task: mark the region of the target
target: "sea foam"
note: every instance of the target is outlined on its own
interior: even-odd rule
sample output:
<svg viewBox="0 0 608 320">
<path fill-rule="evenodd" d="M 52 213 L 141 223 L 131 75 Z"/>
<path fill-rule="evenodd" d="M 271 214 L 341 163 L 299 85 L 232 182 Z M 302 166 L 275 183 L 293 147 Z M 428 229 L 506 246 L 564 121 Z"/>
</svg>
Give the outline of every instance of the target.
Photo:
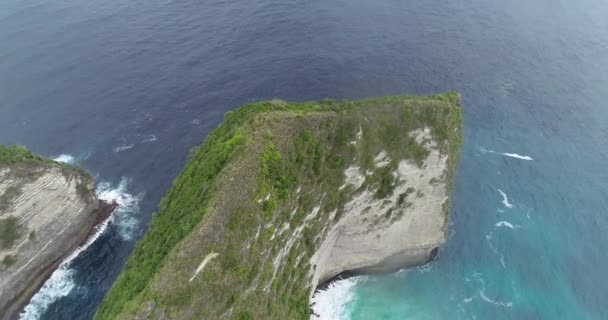
<svg viewBox="0 0 608 320">
<path fill-rule="evenodd" d="M 346 306 L 353 298 L 354 294 L 353 289 L 360 278 L 357 277 L 350 278 L 333 282 L 324 290 L 320 290 L 315 293 L 312 298 L 312 308 L 314 313 L 310 319 L 313 320 L 348 320 L 349 318 L 347 311 Z"/>
<path fill-rule="evenodd" d="M 141 141 L 144 142 L 153 142 L 157 140 L 157 137 L 153 134 L 150 135 L 146 138 L 143 140 Z"/>
<path fill-rule="evenodd" d="M 128 240 L 132 239 L 134 227 L 138 221 L 131 214 L 138 211 L 138 206 L 141 196 L 134 196 L 126 192 L 127 190 L 127 179 L 122 178 L 117 187 L 113 187 L 109 182 L 100 182 L 97 187 L 97 198 L 110 202 L 114 201 L 119 205 L 110 216 L 95 227 L 94 231 L 84 244 L 73 251 L 70 255 L 66 257 L 34 296 L 24 310 L 20 315 L 20 319 L 25 320 L 31 320 L 40 319 L 50 305 L 61 298 L 67 296 L 76 286 L 74 276 L 77 271 L 71 267 L 71 263 L 80 253 L 84 251 L 96 241 L 107 229 L 110 222 L 116 223 L 119 228 L 119 233 L 123 239 Z"/>
<path fill-rule="evenodd" d="M 139 203 L 143 195 L 142 194 L 134 195 L 127 192 L 129 180 L 125 178 L 122 178 L 116 187 L 107 182 L 100 182 L 97 186 L 97 198 L 110 202 L 115 201 L 118 205 L 118 206 L 113 215 L 113 222 L 117 225 L 120 236 L 127 241 L 132 240 L 135 234 L 135 230 L 138 225 L 138 219 L 135 217 L 139 210 Z"/>
<path fill-rule="evenodd" d="M 130 149 L 134 147 L 134 144 L 127 144 L 129 145 L 124 145 L 113 148 L 113 150 L 116 154 L 117 153 Z"/>
<path fill-rule="evenodd" d="M 486 234 L 485 238 L 491 251 L 495 253 L 500 258 L 500 262 L 504 269 L 505 268 L 506 268 L 505 260 L 504 259 L 504 255 L 496 248 L 492 242 L 493 234 L 493 232 L 489 232 L 491 233 Z"/>
<path fill-rule="evenodd" d="M 517 159 L 530 161 L 535 160 L 531 157 L 526 155 L 522 155 L 515 153 L 497 152 L 493 150 L 485 148 L 486 147 L 480 146 L 479 145 L 479 150 L 483 153 L 490 153 L 497 154 Z"/>
<path fill-rule="evenodd" d="M 504 206 L 508 208 L 512 208 L 513 206 L 509 201 L 509 200 L 505 192 L 504 192 L 500 189 L 496 190 L 500 193 L 503 198 L 502 202 Z"/>
<path fill-rule="evenodd" d="M 39 319 L 46 310 L 50 304 L 62 297 L 67 296 L 75 286 L 73 279 L 73 277 L 75 270 L 69 268 L 63 263 L 51 276 L 44 284 L 40 290 L 36 293 L 20 315 L 20 319 L 27 320 Z"/>
<path fill-rule="evenodd" d="M 513 303 L 510 301 L 506 302 L 496 301 L 492 299 L 489 298 L 485 293 L 485 289 L 481 289 L 479 292 L 479 296 L 485 301 L 492 304 L 504 307 L 512 307 Z"/>
<path fill-rule="evenodd" d="M 486 282 L 483 277 L 483 274 L 475 272 L 472 278 L 480 284 L 481 288 L 479 288 L 477 294 L 482 300 L 486 302 L 497 306 L 506 307 L 512 307 L 514 302 L 510 301 L 501 301 L 495 300 L 487 296 L 486 291 Z M 464 299 L 465 302 L 469 302 L 473 300 L 474 296 Z M 471 281 L 467 278 L 464 279 L 468 282 Z"/>
<path fill-rule="evenodd" d="M 54 161 L 71 164 L 73 164 L 77 161 L 76 160 L 72 155 L 66 154 L 62 154 L 52 159 L 54 160 Z"/>
<path fill-rule="evenodd" d="M 500 221 L 495 224 L 495 227 L 506 227 L 512 229 L 516 229 L 520 227 L 519 225 L 514 225 L 507 221 L 503 221 L 505 220 L 501 221 Z"/>
<path fill-rule="evenodd" d="M 531 161 L 534 160 L 534 159 L 529 156 L 521 155 L 520 155 L 516 153 L 500 153 L 503 155 L 509 157 L 516 158 L 518 159 Z"/>
</svg>

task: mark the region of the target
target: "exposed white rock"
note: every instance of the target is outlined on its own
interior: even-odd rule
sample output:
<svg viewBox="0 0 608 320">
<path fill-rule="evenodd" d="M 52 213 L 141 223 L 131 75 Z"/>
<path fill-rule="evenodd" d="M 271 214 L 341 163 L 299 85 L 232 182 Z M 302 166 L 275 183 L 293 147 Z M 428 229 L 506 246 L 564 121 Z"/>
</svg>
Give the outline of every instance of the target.
<svg viewBox="0 0 608 320">
<path fill-rule="evenodd" d="M 356 135 L 356 139 L 349 142 L 350 145 L 355 145 L 361 140 L 363 132 L 361 127 L 359 127 L 359 129 Z"/>
<path fill-rule="evenodd" d="M 197 275 L 201 272 L 210 261 L 219 255 L 219 254 L 215 252 L 211 252 L 205 257 L 192 276 L 189 280 L 189 282 L 192 282 Z"/>
<path fill-rule="evenodd" d="M 394 271 L 407 266 L 423 264 L 430 260 L 433 250 L 445 241 L 446 218 L 442 206 L 447 196 L 447 187 L 442 178 L 447 169 L 447 155 L 442 155 L 432 138 L 428 129 L 411 132 L 417 140 L 431 151 L 421 168 L 409 161 L 400 161 L 397 169 L 394 173 L 397 179 L 393 193 L 387 198 L 379 199 L 375 198 L 375 190 L 363 190 L 347 203 L 342 217 L 330 230 L 317 251 L 312 257 L 310 263 L 315 267 L 311 285 L 313 289 L 318 285 L 345 271 L 368 273 Z M 387 156 L 381 153 L 376 159 L 375 163 L 383 163 Z M 439 183 L 428 183 L 433 178 Z"/>
<path fill-rule="evenodd" d="M 353 186 L 355 190 L 362 186 L 365 181 L 365 175 L 364 175 L 360 172 L 360 168 L 359 166 L 351 165 L 345 171 L 345 180 L 344 184 L 338 189 L 340 190 L 344 189 L 346 186 L 351 185 Z"/>
<path fill-rule="evenodd" d="M 267 284 L 264 289 L 264 291 L 267 291 L 272 283 L 284 259 L 289 253 L 294 244 L 301 236 L 304 229 L 308 224 L 308 222 L 317 217 L 321 207 L 316 205 L 311 211 L 304 219 L 300 225 L 296 229 L 291 236 L 287 241 L 286 244 L 279 252 L 276 256 L 273 262 L 273 276 Z"/>
<path fill-rule="evenodd" d="M 379 168 L 387 166 L 391 161 L 390 157 L 388 155 L 385 151 L 381 151 L 374 159 L 374 163 L 375 167 Z"/>
</svg>

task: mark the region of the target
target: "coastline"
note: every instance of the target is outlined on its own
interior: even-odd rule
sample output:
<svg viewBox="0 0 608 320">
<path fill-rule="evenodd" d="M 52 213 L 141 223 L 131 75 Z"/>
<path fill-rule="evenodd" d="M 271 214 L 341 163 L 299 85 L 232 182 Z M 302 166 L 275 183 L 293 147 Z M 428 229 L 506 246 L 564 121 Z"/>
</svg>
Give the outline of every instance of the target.
<svg viewBox="0 0 608 320">
<path fill-rule="evenodd" d="M 98 200 L 99 204 L 98 208 L 93 211 L 95 215 L 95 219 L 91 225 L 83 229 L 79 234 L 79 241 L 73 245 L 59 258 L 51 262 L 48 267 L 43 269 L 26 288 L 14 300 L 9 302 L 9 306 L 6 310 L 6 314 L 2 319 L 15 320 L 19 319 L 19 315 L 30 302 L 32 298 L 40 289 L 44 284 L 65 260 L 68 257 L 81 247 L 87 243 L 90 238 L 94 235 L 98 226 L 111 217 L 118 205 L 115 201 L 109 202 L 102 200 Z"/>
</svg>

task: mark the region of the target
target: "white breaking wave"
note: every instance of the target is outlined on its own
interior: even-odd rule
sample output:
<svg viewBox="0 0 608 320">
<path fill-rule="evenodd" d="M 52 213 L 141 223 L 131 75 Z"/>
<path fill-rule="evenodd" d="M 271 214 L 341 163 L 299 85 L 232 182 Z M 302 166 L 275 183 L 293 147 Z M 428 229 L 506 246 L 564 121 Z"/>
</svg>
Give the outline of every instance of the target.
<svg viewBox="0 0 608 320">
<path fill-rule="evenodd" d="M 534 160 L 532 157 L 526 155 L 522 155 L 515 153 L 509 153 L 497 152 L 493 150 L 487 149 L 482 146 L 479 146 L 480 151 L 484 153 L 489 153 L 498 154 L 509 157 L 516 158 L 518 159 L 531 161 Z"/>
<path fill-rule="evenodd" d="M 157 137 L 153 134 L 149 135 L 147 139 L 142 140 L 142 142 L 153 142 L 157 140 Z"/>
<path fill-rule="evenodd" d="M 71 164 L 74 164 L 76 161 L 76 159 L 72 156 L 68 154 L 62 154 L 52 159 L 54 160 L 54 161 Z"/>
<path fill-rule="evenodd" d="M 520 155 L 516 153 L 500 153 L 505 156 L 506 156 L 523 160 L 526 160 L 530 161 L 535 160 L 529 156 L 521 155 Z"/>
<path fill-rule="evenodd" d="M 29 304 L 25 307 L 24 311 L 20 314 L 20 319 L 25 320 L 32 320 L 39 319 L 41 315 L 45 312 L 49 305 L 60 298 L 68 295 L 75 286 L 75 282 L 73 281 L 73 277 L 75 270 L 67 268 L 66 264 L 62 264 L 51 276 L 44 284 L 40 290 L 35 294 Z"/>
<path fill-rule="evenodd" d="M 485 295 L 485 289 L 481 289 L 479 292 L 479 296 L 485 301 L 495 305 L 497 305 L 505 307 L 512 307 L 513 303 L 510 301 L 506 302 L 496 301 L 491 299 Z"/>
<path fill-rule="evenodd" d="M 139 210 L 139 203 L 143 195 L 133 195 L 127 192 L 128 183 L 128 179 L 123 178 L 115 188 L 109 182 L 100 182 L 97 186 L 97 198 L 110 202 L 115 201 L 118 205 L 118 206 L 113 215 L 113 221 L 118 228 L 119 235 L 125 240 L 132 240 L 134 236 L 134 232 L 138 225 L 138 221 L 135 215 Z"/>
<path fill-rule="evenodd" d="M 494 225 L 496 226 L 494 227 L 506 227 L 512 229 L 516 229 L 520 227 L 519 225 L 514 225 L 507 221 L 500 221 Z"/>
<path fill-rule="evenodd" d="M 134 144 L 128 144 L 130 145 L 125 145 L 113 148 L 113 150 L 116 154 L 117 153 L 130 149 L 134 147 Z"/>
<path fill-rule="evenodd" d="M 111 184 L 106 182 L 100 182 L 97 188 L 97 195 L 99 199 L 110 202 L 114 201 L 119 205 L 108 218 L 96 226 L 93 233 L 82 246 L 78 248 L 62 261 L 59 266 L 36 294 L 32 298 L 30 302 L 20 315 L 20 320 L 37 320 L 47 310 L 48 306 L 63 297 L 67 296 L 76 286 L 74 279 L 75 269 L 70 268 L 72 262 L 80 253 L 84 251 L 100 237 L 107 229 L 110 222 L 116 222 L 119 229 L 119 233 L 123 239 L 130 240 L 133 236 L 132 231 L 137 222 L 136 218 L 126 216 L 138 210 L 138 204 L 141 197 L 131 195 L 126 192 L 127 184 L 127 180 L 123 178 L 116 188 L 112 188 Z"/>
<path fill-rule="evenodd" d="M 512 208 L 513 206 L 509 201 L 509 200 L 506 194 L 500 189 L 496 190 L 500 193 L 503 198 L 503 200 L 502 202 L 504 206 L 508 208 Z"/>
<path fill-rule="evenodd" d="M 324 290 L 320 290 L 313 295 L 312 300 L 312 307 L 314 314 L 311 315 L 311 320 L 348 320 L 349 318 L 347 313 L 346 306 L 353 298 L 353 288 L 360 278 L 357 277 L 350 278 L 333 282 Z"/>
</svg>

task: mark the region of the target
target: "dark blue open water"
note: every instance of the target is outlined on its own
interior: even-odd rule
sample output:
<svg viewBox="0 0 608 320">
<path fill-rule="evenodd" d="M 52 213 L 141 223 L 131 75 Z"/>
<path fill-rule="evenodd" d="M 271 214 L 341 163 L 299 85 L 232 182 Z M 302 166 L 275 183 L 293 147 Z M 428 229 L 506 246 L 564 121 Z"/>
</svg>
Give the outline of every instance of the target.
<svg viewBox="0 0 608 320">
<path fill-rule="evenodd" d="M 302 1 L 236 0 L 4 0 L 0 2 L 0 143 L 19 143 L 48 156 L 69 155 L 96 175 L 106 196 L 123 200 L 122 210 L 93 244 L 58 272 L 29 309 L 28 317 L 39 313 L 43 319 L 88 319 L 108 290 L 159 201 L 185 163 L 189 149 L 201 142 L 227 111 L 250 101 L 275 98 L 299 101 L 324 98 L 349 99 L 403 93 L 427 94 L 454 89 L 463 93 L 465 109 L 465 145 L 453 196 L 451 237 L 432 266 L 390 275 L 350 279 L 324 293 L 318 306 L 326 318 L 375 319 L 606 319 L 608 315 L 608 98 L 608 3 L 603 0 L 461 0 L 397 0 L 375 1 L 351 0 Z"/>
</svg>

